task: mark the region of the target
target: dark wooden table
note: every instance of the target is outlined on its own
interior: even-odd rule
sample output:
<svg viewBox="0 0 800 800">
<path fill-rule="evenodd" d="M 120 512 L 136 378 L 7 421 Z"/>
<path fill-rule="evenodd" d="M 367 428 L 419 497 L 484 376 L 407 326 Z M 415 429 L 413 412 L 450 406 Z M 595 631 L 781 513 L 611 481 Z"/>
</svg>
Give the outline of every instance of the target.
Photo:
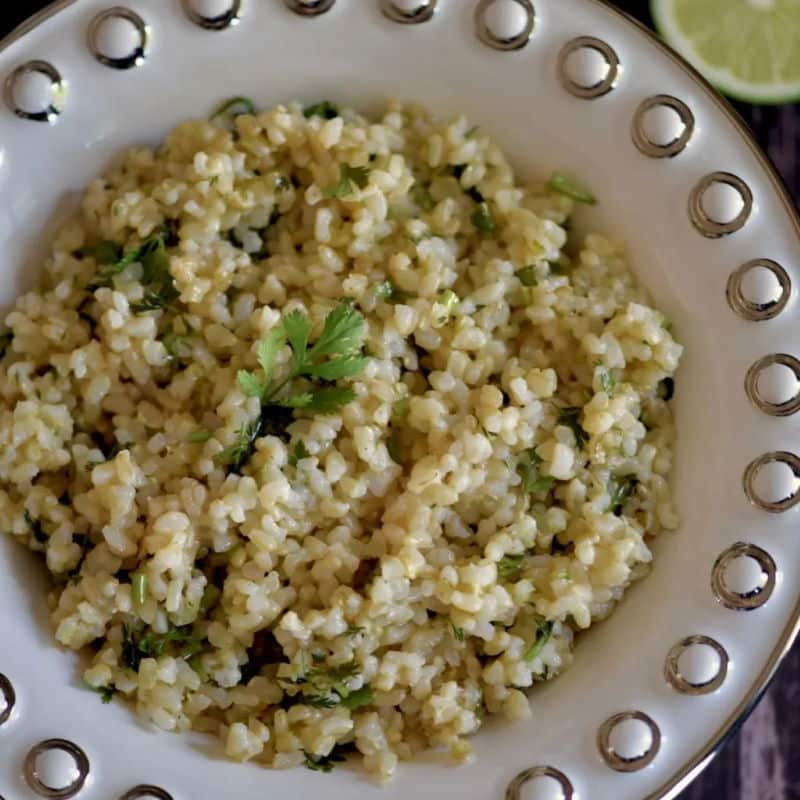
<svg viewBox="0 0 800 800">
<path fill-rule="evenodd" d="M 750 718 L 696 782 L 682 794 L 680 800 L 800 800 L 800 752 L 794 748 L 800 744 L 800 716 L 794 708 L 795 702 L 800 701 L 800 649 L 796 647 L 783 664 L 774 683 Z M 796 201 L 800 198 L 800 106 L 759 107 L 736 103 L 736 108 L 753 129 L 759 141 L 775 163 L 792 191 Z M 0 0 L 0 34 L 5 33 L 29 15 L 47 4 L 47 0 L 23 0 L 13 3 Z M 617 5 L 649 25 L 651 21 L 645 0 L 618 0 Z"/>
</svg>

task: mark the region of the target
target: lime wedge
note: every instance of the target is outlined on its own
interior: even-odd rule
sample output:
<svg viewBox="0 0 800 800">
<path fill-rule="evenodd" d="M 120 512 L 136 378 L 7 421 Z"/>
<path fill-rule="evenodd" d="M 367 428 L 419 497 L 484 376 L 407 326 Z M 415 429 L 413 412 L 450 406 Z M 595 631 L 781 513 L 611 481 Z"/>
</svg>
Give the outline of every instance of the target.
<svg viewBox="0 0 800 800">
<path fill-rule="evenodd" d="M 736 98 L 755 103 L 779 103 L 800 99 L 800 0 L 651 0 L 651 9 L 658 31 L 669 44 L 724 93 Z"/>
</svg>

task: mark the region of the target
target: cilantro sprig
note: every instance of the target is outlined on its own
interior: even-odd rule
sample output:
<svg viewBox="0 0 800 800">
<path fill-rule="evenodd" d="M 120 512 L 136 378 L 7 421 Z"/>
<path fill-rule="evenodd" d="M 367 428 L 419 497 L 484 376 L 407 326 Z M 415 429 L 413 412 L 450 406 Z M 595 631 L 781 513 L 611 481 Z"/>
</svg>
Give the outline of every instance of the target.
<svg viewBox="0 0 800 800">
<path fill-rule="evenodd" d="M 304 117 L 309 118 L 316 116 L 327 120 L 332 119 L 340 115 L 340 112 L 337 106 L 327 100 L 323 100 L 308 106 L 303 109 L 303 113 Z"/>
<path fill-rule="evenodd" d="M 281 323 L 258 346 L 256 354 L 261 373 L 245 370 L 237 372 L 237 383 L 246 396 L 259 398 L 263 412 L 259 418 L 241 427 L 233 444 L 216 456 L 217 461 L 238 471 L 248 460 L 257 439 L 269 433 L 276 418 L 288 424 L 295 409 L 324 414 L 333 413 L 354 400 L 356 396 L 352 389 L 327 383 L 354 376 L 363 371 L 368 359 L 361 355 L 366 326 L 364 318 L 345 300 L 326 316 L 321 335 L 313 345 L 309 344 L 312 326 L 310 320 L 303 312 L 296 310 L 286 315 Z M 273 377 L 275 363 L 280 350 L 288 344 L 293 352 L 288 374 L 280 378 Z"/>
</svg>

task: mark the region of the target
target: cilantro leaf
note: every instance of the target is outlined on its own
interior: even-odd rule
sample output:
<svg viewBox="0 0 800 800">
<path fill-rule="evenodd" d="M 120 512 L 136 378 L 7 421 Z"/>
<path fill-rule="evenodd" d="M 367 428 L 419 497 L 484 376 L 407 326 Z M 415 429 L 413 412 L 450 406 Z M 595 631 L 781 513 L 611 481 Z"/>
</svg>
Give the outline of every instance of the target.
<svg viewBox="0 0 800 800">
<path fill-rule="evenodd" d="M 365 188 L 369 181 L 369 170 L 367 166 L 358 167 L 354 167 L 347 164 L 341 164 L 338 182 L 330 186 L 324 190 L 324 196 L 332 198 L 341 199 L 354 193 L 356 188 L 361 189 Z"/>
<path fill-rule="evenodd" d="M 281 406 L 288 408 L 300 408 L 300 409 L 309 407 L 313 400 L 313 396 L 311 392 L 304 392 L 302 393 L 294 394 L 277 401 Z"/>
<path fill-rule="evenodd" d="M 366 330 L 366 324 L 364 319 L 348 302 L 341 302 L 336 308 L 327 315 L 321 335 L 310 351 L 309 355 L 312 360 L 325 355 L 348 355 L 361 346 Z"/>
<path fill-rule="evenodd" d="M 89 686 L 90 690 L 100 695 L 103 704 L 109 704 L 112 700 L 117 690 L 112 686 Z"/>
<path fill-rule="evenodd" d="M 196 444 L 199 443 L 203 443 L 209 440 L 213 435 L 211 431 L 207 429 L 198 429 L 187 434 L 187 442 Z"/>
<path fill-rule="evenodd" d="M 309 318 L 299 310 L 294 310 L 284 317 L 283 322 L 283 328 L 294 353 L 295 365 L 303 364 L 305 360 L 309 337 L 311 332 L 311 324 Z"/>
<path fill-rule="evenodd" d="M 455 626 L 451 621 L 451 625 L 454 638 L 459 642 L 465 642 L 465 632 L 463 628 Z"/>
<path fill-rule="evenodd" d="M 550 191 L 564 195 L 578 202 L 593 205 L 597 202 L 596 197 L 586 188 L 563 173 L 555 171 L 546 185 L 546 188 Z"/>
<path fill-rule="evenodd" d="M 237 373 L 237 381 L 244 394 L 249 397 L 262 397 L 265 387 L 257 377 L 252 373 L 245 370 L 239 370 Z"/>
<path fill-rule="evenodd" d="M 529 265 L 515 272 L 515 275 L 523 285 L 528 287 L 537 285 L 538 281 L 535 266 Z"/>
<path fill-rule="evenodd" d="M 478 204 L 471 217 L 472 224 L 483 234 L 493 233 L 496 229 L 496 223 L 493 217 L 489 204 L 485 201 Z"/>
<path fill-rule="evenodd" d="M 352 711 L 364 706 L 374 704 L 374 694 L 371 688 L 367 684 L 362 688 L 354 691 L 341 698 L 340 704 L 345 708 Z"/>
<path fill-rule="evenodd" d="M 323 100 L 304 108 L 303 113 L 304 117 L 309 118 L 317 116 L 327 120 L 332 119 L 340 115 L 339 109 L 329 101 Z"/>
<path fill-rule="evenodd" d="M 565 426 L 571 429 L 575 438 L 577 448 L 582 449 L 588 442 L 590 438 L 589 434 L 583 429 L 579 421 L 582 411 L 581 407 L 565 407 L 559 409 L 558 424 Z"/>
<path fill-rule="evenodd" d="M 313 392 L 311 402 L 304 406 L 306 410 L 324 414 L 334 413 L 344 406 L 356 399 L 356 393 L 349 388 L 339 387 L 324 387 Z"/>
<path fill-rule="evenodd" d="M 304 442 L 301 440 L 295 447 L 293 452 L 289 457 L 288 462 L 290 466 L 296 467 L 299 462 L 310 457 L 310 454 L 307 449 Z"/>
<path fill-rule="evenodd" d="M 552 477 L 539 475 L 539 467 L 542 462 L 542 458 L 538 454 L 535 448 L 529 448 L 523 455 L 517 465 L 516 470 L 522 479 L 521 490 L 524 494 L 547 492 L 554 487 L 555 481 Z"/>
<path fill-rule="evenodd" d="M 304 373 L 307 375 L 325 380 L 336 380 L 354 376 L 362 372 L 369 360 L 368 358 L 364 357 L 345 356 L 340 358 L 331 360 L 320 364 L 309 367 Z"/>
<path fill-rule="evenodd" d="M 115 242 L 108 240 L 103 240 L 93 246 L 80 249 L 77 254 L 82 258 L 88 256 L 94 258 L 98 265 L 107 265 L 114 264 L 120 260 L 123 254 L 120 245 Z"/>
<path fill-rule="evenodd" d="M 526 558 L 525 554 L 517 555 L 505 555 L 497 564 L 497 569 L 500 576 L 505 579 L 511 579 L 516 578 L 523 569 Z"/>
<path fill-rule="evenodd" d="M 211 114 L 209 118 L 212 120 L 222 115 L 234 117 L 244 114 L 257 115 L 257 110 L 255 104 L 250 98 L 243 96 L 236 96 L 222 102 Z"/>
<path fill-rule="evenodd" d="M 257 359 L 264 373 L 264 379 L 265 383 L 270 379 L 273 367 L 278 354 L 285 343 L 286 338 L 284 328 L 278 327 L 271 330 L 265 339 L 260 342 L 257 349 Z"/>
<path fill-rule="evenodd" d="M 552 635 L 555 622 L 546 620 L 538 623 L 534 641 L 523 656 L 523 660 L 529 663 L 536 659 L 540 654 L 542 650 L 549 641 Z"/>
<path fill-rule="evenodd" d="M 611 371 L 605 368 L 600 375 L 600 382 L 602 391 L 609 395 L 612 394 L 616 385 L 616 380 Z"/>
<path fill-rule="evenodd" d="M 328 773 L 332 771 L 336 763 L 341 763 L 346 761 L 345 757 L 337 753 L 335 749 L 329 756 L 321 756 L 304 751 L 305 761 L 305 766 L 310 770 Z"/>
<path fill-rule="evenodd" d="M 609 505 L 606 510 L 613 512 L 616 516 L 620 516 L 625 504 L 634 494 L 638 485 L 639 481 L 636 477 L 631 475 L 625 476 L 612 476 L 609 481 L 607 489 L 610 499 Z"/>
</svg>

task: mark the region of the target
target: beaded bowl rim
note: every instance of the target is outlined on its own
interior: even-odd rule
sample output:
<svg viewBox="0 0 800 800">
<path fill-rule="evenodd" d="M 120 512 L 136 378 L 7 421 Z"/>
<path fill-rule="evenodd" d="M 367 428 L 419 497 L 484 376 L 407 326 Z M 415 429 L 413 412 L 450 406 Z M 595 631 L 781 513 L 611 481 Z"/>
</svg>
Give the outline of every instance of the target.
<svg viewBox="0 0 800 800">
<path fill-rule="evenodd" d="M 798 599 L 764 666 L 753 681 L 744 697 L 702 749 L 654 792 L 648 795 L 644 800 L 672 800 L 701 772 L 745 720 L 766 690 L 780 665 L 800 633 L 800 599 Z M 645 35 L 650 46 L 654 46 L 686 74 L 703 93 L 705 102 L 711 101 L 733 126 L 738 136 L 747 146 L 767 177 L 773 191 L 780 201 L 796 232 L 800 235 L 800 216 L 782 177 L 756 141 L 753 134 L 729 101 L 722 97 L 704 77 L 683 57 L 671 49 L 640 21 L 610 4 L 609 0 L 588 0 L 594 5 L 600 7 L 633 30 Z M 75 4 L 79 0 L 54 0 L 50 4 L 31 16 L 0 40 L 0 53 L 48 20 Z"/>
</svg>

